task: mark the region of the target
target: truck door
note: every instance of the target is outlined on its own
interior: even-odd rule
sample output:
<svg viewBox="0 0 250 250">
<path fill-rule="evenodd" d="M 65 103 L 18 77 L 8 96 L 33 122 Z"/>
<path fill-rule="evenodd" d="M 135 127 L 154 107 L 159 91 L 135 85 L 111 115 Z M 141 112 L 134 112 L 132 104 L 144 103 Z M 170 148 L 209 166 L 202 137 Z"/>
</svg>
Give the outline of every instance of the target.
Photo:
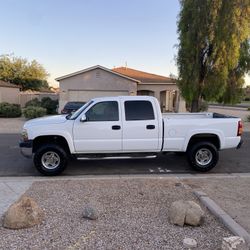
<svg viewBox="0 0 250 250">
<path fill-rule="evenodd" d="M 110 101 L 101 101 L 94 104 L 85 112 L 86 120 L 81 122 L 81 116 L 75 121 L 73 129 L 74 141 L 75 149 L 77 153 L 96 153 L 121 152 L 122 148 L 122 130 L 120 114 L 119 109 L 119 103 L 115 99 Z"/>
<path fill-rule="evenodd" d="M 159 151 L 160 147 L 159 142 L 159 119 L 156 114 L 156 110 L 154 110 L 154 104 L 149 100 L 125 100 L 122 102 L 124 111 L 123 114 L 123 152 L 152 152 Z"/>
</svg>

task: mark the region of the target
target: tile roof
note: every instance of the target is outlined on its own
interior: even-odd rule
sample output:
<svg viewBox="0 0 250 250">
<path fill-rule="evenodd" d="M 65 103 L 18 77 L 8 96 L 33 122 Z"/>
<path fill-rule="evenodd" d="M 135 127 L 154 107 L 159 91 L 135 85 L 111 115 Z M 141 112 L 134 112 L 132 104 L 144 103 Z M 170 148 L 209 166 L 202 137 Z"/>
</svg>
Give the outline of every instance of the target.
<svg viewBox="0 0 250 250">
<path fill-rule="evenodd" d="M 142 83 L 173 83 L 177 82 L 173 79 L 169 77 L 158 75 L 141 71 L 133 69 L 126 67 L 120 67 L 116 68 L 113 68 L 112 71 L 138 80 Z"/>
<path fill-rule="evenodd" d="M 21 88 L 19 86 L 12 84 L 11 83 L 0 80 L 0 87 L 4 87 L 17 88 Z"/>
</svg>

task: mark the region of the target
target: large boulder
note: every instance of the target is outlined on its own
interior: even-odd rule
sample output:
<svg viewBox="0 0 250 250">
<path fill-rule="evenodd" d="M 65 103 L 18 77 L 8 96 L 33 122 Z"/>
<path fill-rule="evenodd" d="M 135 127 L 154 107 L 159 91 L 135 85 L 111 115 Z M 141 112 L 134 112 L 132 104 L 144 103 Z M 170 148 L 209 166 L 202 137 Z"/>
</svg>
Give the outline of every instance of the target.
<svg viewBox="0 0 250 250">
<path fill-rule="evenodd" d="M 201 224 L 204 213 L 200 206 L 196 203 L 192 201 L 186 201 L 181 200 L 173 202 L 170 208 L 170 222 L 175 225 L 184 226 L 184 224 L 190 225 L 193 226 L 198 226 Z"/>
<path fill-rule="evenodd" d="M 173 224 L 181 226 L 184 226 L 186 213 L 187 207 L 185 202 L 181 200 L 173 202 L 170 208 L 170 222 Z"/>
<path fill-rule="evenodd" d="M 186 203 L 187 207 L 185 219 L 185 224 L 193 226 L 197 226 L 201 224 L 204 214 L 203 210 L 201 209 L 200 205 L 199 205 L 193 201 L 187 201 Z"/>
<path fill-rule="evenodd" d="M 14 229 L 19 229 L 31 227 L 33 226 L 41 223 L 44 217 L 44 213 L 42 210 L 32 198 L 26 196 L 22 196 L 18 201 L 11 205 L 7 211 L 6 212 L 3 219 L 3 225 L 5 228 Z"/>
</svg>

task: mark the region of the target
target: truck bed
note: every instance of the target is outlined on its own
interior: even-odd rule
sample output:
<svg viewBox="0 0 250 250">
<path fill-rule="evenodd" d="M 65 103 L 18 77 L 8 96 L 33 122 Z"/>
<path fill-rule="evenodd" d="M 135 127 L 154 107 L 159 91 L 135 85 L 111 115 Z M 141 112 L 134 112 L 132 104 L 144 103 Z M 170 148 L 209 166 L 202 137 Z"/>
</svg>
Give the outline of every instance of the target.
<svg viewBox="0 0 250 250">
<path fill-rule="evenodd" d="M 168 119 L 200 119 L 223 118 L 236 118 L 238 117 L 229 116 L 222 114 L 209 112 L 206 112 L 202 113 L 164 113 L 162 114 L 163 118 Z"/>
</svg>

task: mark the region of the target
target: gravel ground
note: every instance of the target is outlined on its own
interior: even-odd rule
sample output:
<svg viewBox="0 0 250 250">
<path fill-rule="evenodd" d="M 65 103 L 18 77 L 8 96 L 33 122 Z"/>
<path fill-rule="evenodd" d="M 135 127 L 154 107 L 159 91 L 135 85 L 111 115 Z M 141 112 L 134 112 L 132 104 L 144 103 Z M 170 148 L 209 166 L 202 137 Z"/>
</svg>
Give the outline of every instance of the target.
<svg viewBox="0 0 250 250">
<path fill-rule="evenodd" d="M 241 225 L 250 233 L 250 177 L 235 177 L 233 178 L 223 178 L 217 179 L 211 178 L 186 180 L 185 183 L 190 185 L 193 188 L 197 190 L 201 190 L 208 194 L 216 203 L 220 206 L 236 221 Z"/>
<path fill-rule="evenodd" d="M 170 206 L 173 201 L 180 199 L 197 201 L 191 192 L 180 184 L 169 180 L 158 179 L 154 180 L 150 179 L 146 180 L 134 179 L 124 180 L 120 179 L 110 180 L 45 181 L 39 182 L 35 182 L 25 194 L 34 198 L 38 203 L 46 212 L 46 219 L 42 224 L 29 229 L 15 230 L 10 230 L 0 227 L 0 249 L 66 249 L 70 250 L 75 249 L 183 249 L 182 242 L 185 237 L 190 237 L 196 239 L 198 243 L 198 249 L 206 250 L 209 249 L 213 250 L 220 249 L 222 238 L 232 235 L 205 209 L 205 219 L 203 225 L 195 228 L 190 226 L 180 227 L 171 225 L 168 220 L 168 211 Z M 91 204 L 94 208 L 98 210 L 99 216 L 98 220 L 94 221 L 83 219 L 81 215 L 86 204 Z"/>
</svg>

